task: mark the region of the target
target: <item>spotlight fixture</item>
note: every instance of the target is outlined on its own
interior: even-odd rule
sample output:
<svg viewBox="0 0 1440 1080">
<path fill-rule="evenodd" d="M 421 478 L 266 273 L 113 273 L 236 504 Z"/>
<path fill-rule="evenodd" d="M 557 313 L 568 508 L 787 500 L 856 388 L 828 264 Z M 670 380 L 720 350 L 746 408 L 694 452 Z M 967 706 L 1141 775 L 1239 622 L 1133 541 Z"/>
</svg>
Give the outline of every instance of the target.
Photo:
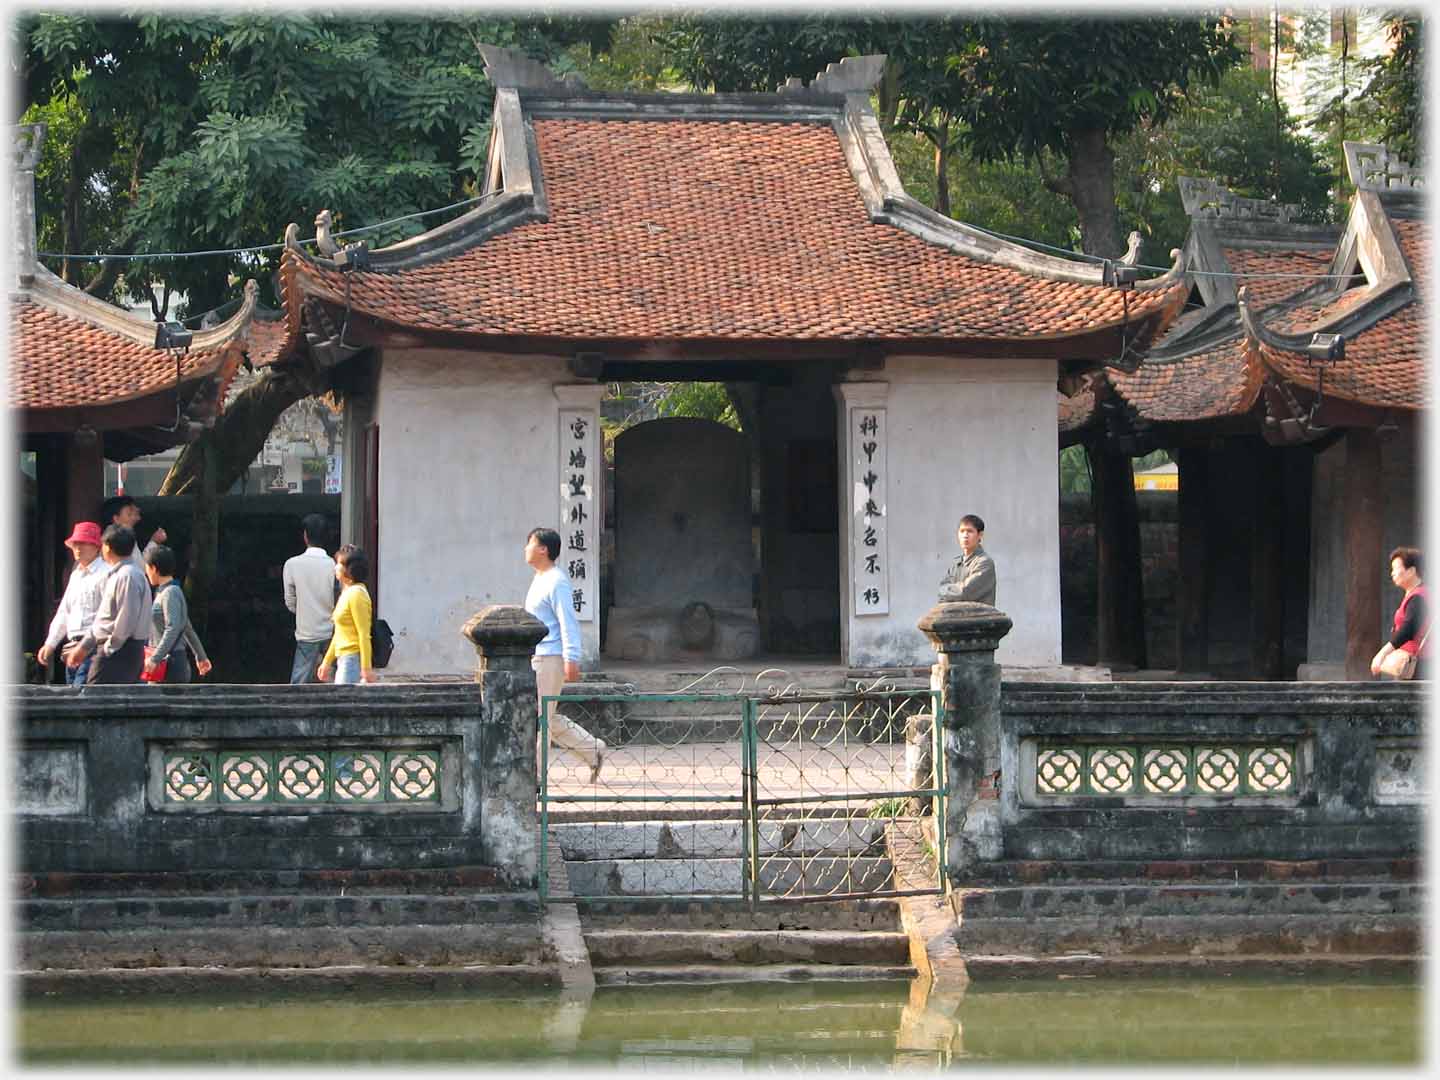
<svg viewBox="0 0 1440 1080">
<path fill-rule="evenodd" d="M 355 270 L 369 269 L 370 255 L 367 245 L 362 241 L 347 245 L 337 252 L 333 257 L 336 268 L 343 273 L 349 273 Z"/>
<path fill-rule="evenodd" d="M 1134 288 L 1138 275 L 1138 267 L 1120 264 L 1112 261 L 1105 261 L 1103 273 L 1103 283 L 1124 290 L 1129 290 Z"/>
<path fill-rule="evenodd" d="M 180 322 L 167 322 L 157 323 L 154 348 L 159 349 L 188 349 L 193 338 L 193 333 L 184 327 Z"/>
<path fill-rule="evenodd" d="M 1308 357 L 1313 360 L 1328 361 L 1343 359 L 1345 354 L 1345 339 L 1343 334 L 1315 333 L 1305 350 Z"/>
</svg>

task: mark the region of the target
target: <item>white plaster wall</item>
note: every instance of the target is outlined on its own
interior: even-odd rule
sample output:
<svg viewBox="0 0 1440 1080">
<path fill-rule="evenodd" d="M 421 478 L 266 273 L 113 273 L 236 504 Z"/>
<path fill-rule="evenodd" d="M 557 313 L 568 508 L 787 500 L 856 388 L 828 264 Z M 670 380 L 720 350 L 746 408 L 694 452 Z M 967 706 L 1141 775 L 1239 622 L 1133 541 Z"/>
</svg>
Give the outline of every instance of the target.
<svg viewBox="0 0 1440 1080">
<path fill-rule="evenodd" d="M 972 360 L 891 357 L 881 372 L 856 372 L 852 382 L 887 382 L 889 615 L 857 617 L 849 586 L 848 492 L 842 479 L 841 593 L 845 660 L 855 666 L 931 664 L 934 653 L 915 623 L 936 601 L 939 583 L 958 551 L 955 530 L 963 513 L 977 513 L 986 523 L 984 546 L 997 566 L 997 605 L 1015 624 L 997 652 L 997 662 L 1015 666 L 1059 665 L 1061 640 L 1059 559 L 1058 436 L 1055 399 L 1056 363 L 1052 360 Z M 843 411 L 838 433 L 843 444 L 849 437 Z M 842 477 L 850 448 L 841 445 Z"/>
<path fill-rule="evenodd" d="M 477 659 L 472 645 L 458 633 L 464 622 L 481 607 L 495 603 L 522 604 L 532 573 L 521 556 L 526 534 L 537 525 L 559 527 L 558 402 L 552 386 L 572 381 L 563 358 L 539 356 L 513 357 L 446 350 L 386 351 L 378 380 L 376 418 L 380 430 L 379 504 L 381 612 L 396 634 L 396 648 L 388 676 L 473 673 Z M 581 624 L 586 663 L 598 655 L 598 623 Z"/>
</svg>

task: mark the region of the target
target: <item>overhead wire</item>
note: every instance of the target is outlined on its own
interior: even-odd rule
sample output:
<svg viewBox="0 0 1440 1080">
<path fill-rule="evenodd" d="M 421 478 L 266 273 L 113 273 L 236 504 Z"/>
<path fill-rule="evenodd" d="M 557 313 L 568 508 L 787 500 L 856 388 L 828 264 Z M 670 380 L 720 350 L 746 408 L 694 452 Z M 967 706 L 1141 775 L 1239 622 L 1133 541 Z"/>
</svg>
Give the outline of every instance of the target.
<svg viewBox="0 0 1440 1080">
<path fill-rule="evenodd" d="M 246 254 L 283 249 L 287 244 L 279 243 L 222 249 L 174 252 L 95 254 L 63 253 L 43 251 L 36 253 L 40 257 L 88 261 L 164 259 Z M 495 197 L 504 192 L 492 191 L 445 206 L 401 215 L 381 222 L 332 233 L 334 238 L 344 238 L 378 230 L 396 224 L 461 208 Z M 301 244 L 313 244 L 319 237 L 312 236 L 297 242 Z"/>
<path fill-rule="evenodd" d="M 44 251 L 36 253 L 39 257 L 85 261 L 167 259 L 260 253 L 285 248 L 285 242 L 264 245 L 182 252 L 95 254 L 61 253 Z M 442 207 L 405 214 L 377 223 L 332 233 L 335 238 L 352 237 L 400 223 L 462 208 L 501 195 L 503 191 L 493 191 Z M 1115 260 L 989 229 L 979 225 L 970 225 L 976 230 L 991 236 L 1063 256 L 1078 262 L 1105 264 Z M 1332 280 L 1347 278 L 1345 274 L 1314 274 L 1220 271 L 1187 269 L 1187 273 L 1197 276 L 1243 279 Z M 1173 267 L 1137 263 L 1135 268 L 1165 273 Z M 303 245 L 315 243 L 318 238 L 313 236 L 297 242 Z"/>
</svg>

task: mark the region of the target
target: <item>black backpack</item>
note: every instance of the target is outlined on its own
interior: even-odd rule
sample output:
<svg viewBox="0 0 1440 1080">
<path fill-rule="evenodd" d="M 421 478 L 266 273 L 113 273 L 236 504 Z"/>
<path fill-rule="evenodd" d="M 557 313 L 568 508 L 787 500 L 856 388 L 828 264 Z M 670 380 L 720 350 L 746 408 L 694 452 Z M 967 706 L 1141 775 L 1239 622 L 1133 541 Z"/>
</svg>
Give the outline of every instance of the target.
<svg viewBox="0 0 1440 1080">
<path fill-rule="evenodd" d="M 374 668 L 385 668 L 390 661 L 394 647 L 394 634 L 385 619 L 375 619 L 372 626 L 372 663 Z"/>
</svg>

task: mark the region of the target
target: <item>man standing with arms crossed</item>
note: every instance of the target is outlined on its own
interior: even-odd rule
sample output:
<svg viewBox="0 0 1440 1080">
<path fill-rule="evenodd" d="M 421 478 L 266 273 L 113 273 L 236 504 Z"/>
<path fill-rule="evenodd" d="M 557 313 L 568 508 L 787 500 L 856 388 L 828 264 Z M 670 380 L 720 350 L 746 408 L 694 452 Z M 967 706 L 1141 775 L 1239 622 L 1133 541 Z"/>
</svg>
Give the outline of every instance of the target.
<svg viewBox="0 0 1440 1080">
<path fill-rule="evenodd" d="M 525 600 L 525 609 L 545 624 L 548 634 L 536 647 L 531 663 L 536 677 L 541 716 L 545 715 L 544 698 L 561 694 L 564 682 L 577 681 L 580 676 L 579 662 L 581 654 L 580 630 L 575 615 L 571 582 L 566 574 L 555 564 L 561 549 L 561 538 L 554 529 L 534 528 L 527 537 L 524 553 L 525 561 L 535 572 Z M 551 707 L 549 733 L 551 743 L 575 752 L 591 764 L 590 783 L 596 781 L 603 762 L 605 743 Z"/>
<path fill-rule="evenodd" d="M 95 618 L 81 640 L 65 650 L 62 655 L 68 668 L 77 669 L 87 658 L 91 658 L 87 684 L 121 684 L 138 682 L 144 661 L 143 649 L 151 628 L 151 590 L 147 579 L 129 558 L 136 544 L 134 533 L 122 526 L 110 525 L 101 536 L 101 555 L 108 568 Z"/>
<path fill-rule="evenodd" d="M 295 636 L 296 642 L 290 685 L 317 683 L 317 665 L 326 654 L 333 632 L 331 616 L 336 600 L 335 565 L 323 546 L 327 530 L 324 516 L 310 513 L 302 519 L 302 536 L 306 551 L 288 559 L 284 564 L 282 576 L 286 608 L 296 615 Z"/>
<path fill-rule="evenodd" d="M 996 594 L 996 575 L 993 561 L 984 551 L 982 544 L 985 525 L 979 515 L 967 514 L 961 519 L 957 532 L 962 554 L 954 560 L 950 569 L 941 582 L 940 599 L 950 601 L 972 601 L 994 606 Z"/>
<path fill-rule="evenodd" d="M 62 598 L 49 628 L 46 640 L 37 653 L 37 661 L 48 671 L 49 662 L 58 647 L 77 644 L 89 629 L 99 606 L 108 566 L 100 556 L 101 532 L 96 522 L 76 522 L 65 543 L 74 557 L 74 564 Z M 78 667 L 65 669 L 66 684 L 72 686 L 84 685 L 92 659 L 87 657 Z"/>
</svg>

